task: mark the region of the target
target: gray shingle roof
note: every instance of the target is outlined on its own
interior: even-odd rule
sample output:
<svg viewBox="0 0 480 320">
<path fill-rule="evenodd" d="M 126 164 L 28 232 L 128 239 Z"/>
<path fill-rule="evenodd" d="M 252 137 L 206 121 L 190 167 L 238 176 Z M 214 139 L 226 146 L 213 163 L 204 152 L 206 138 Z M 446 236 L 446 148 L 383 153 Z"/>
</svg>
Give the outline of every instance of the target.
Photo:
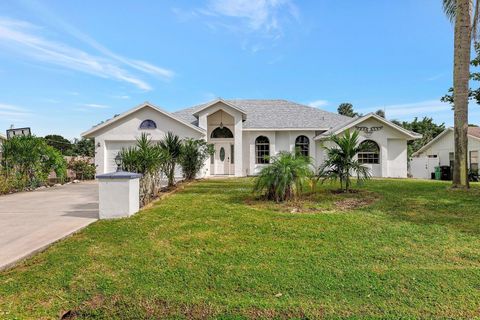
<svg viewBox="0 0 480 320">
<path fill-rule="evenodd" d="M 352 118 L 325 111 L 320 109 L 284 100 L 270 100 L 239 99 L 235 100 L 224 100 L 227 102 L 234 105 L 243 110 L 247 113 L 247 117 L 243 125 L 244 128 L 266 129 L 281 128 L 316 129 L 328 129 L 342 125 L 352 121 Z M 210 103 L 206 103 L 172 113 L 187 122 L 198 126 L 198 119 L 193 114 Z"/>
</svg>

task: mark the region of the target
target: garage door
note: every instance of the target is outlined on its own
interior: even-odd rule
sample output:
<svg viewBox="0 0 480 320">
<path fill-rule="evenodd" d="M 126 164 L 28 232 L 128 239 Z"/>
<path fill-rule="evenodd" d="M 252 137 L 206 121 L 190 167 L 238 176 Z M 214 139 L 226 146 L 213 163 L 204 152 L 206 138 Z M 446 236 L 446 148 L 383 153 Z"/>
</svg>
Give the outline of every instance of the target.
<svg viewBox="0 0 480 320">
<path fill-rule="evenodd" d="M 105 146 L 106 144 L 106 155 L 105 160 L 106 168 L 106 172 L 115 172 L 117 168 L 116 164 L 114 159 L 117 155 L 123 148 L 127 148 L 135 145 L 137 141 L 106 141 Z"/>
</svg>

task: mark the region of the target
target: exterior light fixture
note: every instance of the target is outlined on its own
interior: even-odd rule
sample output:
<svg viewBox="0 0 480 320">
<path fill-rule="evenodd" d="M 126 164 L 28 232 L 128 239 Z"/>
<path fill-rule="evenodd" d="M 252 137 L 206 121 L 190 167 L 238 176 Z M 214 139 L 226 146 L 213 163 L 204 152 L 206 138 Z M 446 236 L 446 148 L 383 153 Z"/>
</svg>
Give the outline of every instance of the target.
<svg viewBox="0 0 480 320">
<path fill-rule="evenodd" d="M 123 171 L 122 170 L 122 164 L 123 160 L 121 155 L 119 154 L 117 154 L 117 155 L 114 159 L 117 166 L 117 172 Z"/>
</svg>

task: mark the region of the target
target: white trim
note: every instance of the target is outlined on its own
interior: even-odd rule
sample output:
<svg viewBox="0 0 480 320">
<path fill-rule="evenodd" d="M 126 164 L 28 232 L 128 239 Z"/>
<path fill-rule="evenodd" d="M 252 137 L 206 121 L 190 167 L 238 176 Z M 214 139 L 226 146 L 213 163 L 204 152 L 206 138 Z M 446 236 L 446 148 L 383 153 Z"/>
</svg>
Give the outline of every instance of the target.
<svg viewBox="0 0 480 320">
<path fill-rule="evenodd" d="M 205 133 L 206 131 L 183 120 L 166 111 L 165 111 L 158 107 L 148 102 L 144 102 L 138 106 L 131 109 L 111 119 L 110 119 L 99 125 L 94 127 L 87 131 L 81 134 L 81 136 L 86 138 L 93 137 L 93 133 L 104 128 L 129 115 L 135 113 L 135 112 L 144 108 L 149 107 L 156 111 L 193 129 L 201 133 Z"/>
<path fill-rule="evenodd" d="M 403 133 L 413 139 L 419 139 L 423 136 L 419 134 L 414 134 L 411 132 L 373 113 L 370 113 L 366 115 L 358 118 L 342 127 L 341 127 L 330 133 L 330 135 L 336 135 L 368 119 L 372 117 L 386 125 L 387 125 Z M 319 140 L 325 139 L 329 138 L 322 133 L 314 138 L 314 140 Z"/>
<path fill-rule="evenodd" d="M 306 128 L 244 128 L 243 131 L 327 131 L 331 129 L 329 128 L 308 128 L 304 127 Z"/>
<path fill-rule="evenodd" d="M 442 132 L 429 142 L 414 153 L 413 152 L 412 157 L 415 157 L 427 150 L 429 148 L 441 138 L 447 134 L 448 132 L 453 131 L 453 128 L 452 127 L 448 127 Z M 469 134 L 467 134 L 468 137 L 476 140 L 480 141 L 480 138 Z"/>
<path fill-rule="evenodd" d="M 246 116 L 247 115 L 246 111 L 226 101 L 221 98 L 217 98 L 219 99 L 213 100 L 213 101 L 208 103 L 203 107 L 195 111 L 196 112 L 192 114 L 195 116 L 198 115 L 200 112 L 218 103 L 222 103 L 229 107 L 238 111 L 244 115 Z"/>
</svg>

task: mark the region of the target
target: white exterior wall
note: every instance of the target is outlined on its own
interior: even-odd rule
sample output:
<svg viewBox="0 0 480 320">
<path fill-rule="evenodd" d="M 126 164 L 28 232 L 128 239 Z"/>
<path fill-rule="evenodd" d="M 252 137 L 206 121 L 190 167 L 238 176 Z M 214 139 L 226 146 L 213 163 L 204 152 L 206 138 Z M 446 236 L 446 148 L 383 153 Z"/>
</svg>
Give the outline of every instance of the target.
<svg viewBox="0 0 480 320">
<path fill-rule="evenodd" d="M 134 145 L 143 132 L 147 133 L 152 141 L 158 141 L 162 139 L 167 132 L 171 131 L 176 134 L 181 138 L 205 138 L 205 135 L 149 107 L 145 107 L 117 121 L 99 130 L 95 135 L 95 157 L 96 173 L 101 174 L 116 171 L 116 166 L 113 158 L 122 149 Z M 157 129 L 141 130 L 139 128 L 141 123 L 148 119 L 155 121 Z"/>
<path fill-rule="evenodd" d="M 436 164 L 442 166 L 450 166 L 450 159 L 449 154 L 454 152 L 454 134 L 453 130 L 449 130 L 448 132 L 437 140 L 426 150 L 414 157 L 413 161 L 418 161 L 422 163 L 428 163 L 428 159 L 435 159 L 433 156 L 436 156 Z M 410 168 L 410 172 L 413 178 L 430 178 L 430 174 L 434 169 L 431 165 L 424 169 L 420 165 L 420 168 Z M 467 157 L 468 161 L 468 167 L 470 167 L 470 151 L 478 151 L 480 156 L 480 139 L 468 135 L 468 153 Z M 426 175 L 424 171 L 427 171 L 428 171 Z"/>
<path fill-rule="evenodd" d="M 425 151 L 418 155 L 418 157 L 426 157 L 436 155 L 439 160 L 440 165 L 450 165 L 449 157 L 449 153 L 454 151 L 454 135 L 453 130 L 449 130 L 444 136 L 440 138 L 436 141 Z M 468 140 L 468 151 L 480 151 L 480 138 L 475 138 L 469 135 Z M 470 167 L 470 158 L 468 155 L 468 164 Z"/>
<path fill-rule="evenodd" d="M 110 219 L 114 218 L 127 217 L 132 215 L 139 211 L 139 178 L 134 179 L 99 179 L 99 219 Z"/>
</svg>

